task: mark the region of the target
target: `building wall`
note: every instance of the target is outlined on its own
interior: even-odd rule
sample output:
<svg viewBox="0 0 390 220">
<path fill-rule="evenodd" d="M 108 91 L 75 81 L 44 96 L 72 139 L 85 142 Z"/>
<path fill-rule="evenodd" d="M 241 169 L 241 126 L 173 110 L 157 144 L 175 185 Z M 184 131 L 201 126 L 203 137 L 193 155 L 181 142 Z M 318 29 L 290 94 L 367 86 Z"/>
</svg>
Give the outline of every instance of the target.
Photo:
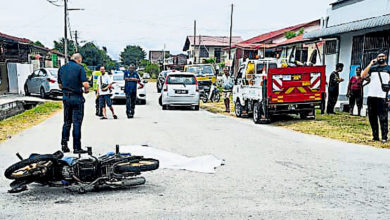
<svg viewBox="0 0 390 220">
<path fill-rule="evenodd" d="M 390 13 L 390 0 L 352 0 L 349 2 L 354 4 L 350 4 L 343 6 L 343 5 L 349 3 L 347 2 L 343 4 L 336 5 L 332 8 L 328 9 L 327 13 L 329 17 L 328 23 L 328 27 L 346 23 L 354 21 L 361 20 L 366 18 L 370 18 L 388 14 Z"/>
</svg>

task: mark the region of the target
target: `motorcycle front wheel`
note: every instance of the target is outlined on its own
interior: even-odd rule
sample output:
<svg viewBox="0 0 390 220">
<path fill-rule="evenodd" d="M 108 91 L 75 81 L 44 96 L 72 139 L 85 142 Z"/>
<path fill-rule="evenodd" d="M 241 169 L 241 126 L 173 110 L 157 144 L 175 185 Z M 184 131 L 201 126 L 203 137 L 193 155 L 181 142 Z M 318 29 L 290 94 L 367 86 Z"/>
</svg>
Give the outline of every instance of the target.
<svg viewBox="0 0 390 220">
<path fill-rule="evenodd" d="M 132 172 L 137 173 L 141 172 L 150 171 L 158 169 L 159 165 L 159 160 L 144 158 L 139 160 L 121 163 L 117 164 L 116 169 L 117 171 L 121 173 L 124 172 Z"/>
</svg>

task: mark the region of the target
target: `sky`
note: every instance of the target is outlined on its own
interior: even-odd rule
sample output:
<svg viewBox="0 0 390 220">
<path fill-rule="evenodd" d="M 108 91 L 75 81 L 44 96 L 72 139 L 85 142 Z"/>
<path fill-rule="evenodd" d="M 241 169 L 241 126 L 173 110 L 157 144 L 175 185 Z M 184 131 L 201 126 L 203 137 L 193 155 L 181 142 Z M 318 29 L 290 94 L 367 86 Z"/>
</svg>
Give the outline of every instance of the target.
<svg viewBox="0 0 390 220">
<path fill-rule="evenodd" d="M 181 53 L 187 36 L 193 34 L 193 22 L 197 19 L 197 34 L 205 35 L 228 36 L 230 21 L 230 5 L 234 3 L 233 28 L 233 35 L 247 39 L 266 32 L 321 18 L 326 16 L 326 11 L 330 4 L 337 0 L 199 0 L 195 1 L 183 0 L 68 0 L 69 8 L 82 8 L 84 11 L 70 11 L 69 16 L 71 31 L 78 30 L 80 41 L 92 41 L 101 47 L 106 46 L 109 54 L 115 59 L 119 59 L 119 55 L 126 45 L 139 45 L 146 50 L 161 50 L 166 44 L 166 49 L 174 53 Z M 34 41 L 38 40 L 48 47 L 53 47 L 53 40 L 57 40 L 64 36 L 64 28 L 63 7 L 57 7 L 51 4 L 46 0 L 0 0 L 1 5 L 0 22 L 0 32 L 19 37 L 24 37 Z M 59 4 L 63 5 L 63 0 L 58 0 Z"/>
</svg>

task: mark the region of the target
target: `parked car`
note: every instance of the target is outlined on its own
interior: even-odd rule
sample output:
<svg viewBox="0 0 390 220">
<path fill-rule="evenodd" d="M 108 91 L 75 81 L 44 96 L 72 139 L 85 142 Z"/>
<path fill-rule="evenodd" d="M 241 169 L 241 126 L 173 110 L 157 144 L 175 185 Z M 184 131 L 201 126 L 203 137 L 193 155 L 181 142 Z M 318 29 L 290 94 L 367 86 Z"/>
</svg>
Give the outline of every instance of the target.
<svg viewBox="0 0 390 220">
<path fill-rule="evenodd" d="M 144 79 L 150 79 L 150 74 L 145 72 L 144 71 L 143 78 Z"/>
<path fill-rule="evenodd" d="M 156 86 L 157 88 L 157 92 L 160 93 L 162 89 L 166 79 L 166 77 L 169 72 L 171 72 L 170 70 L 166 70 L 166 71 L 159 72 L 161 73 L 158 75 Z"/>
<path fill-rule="evenodd" d="M 32 94 L 39 94 L 41 98 L 46 98 L 50 96 L 54 97 L 62 95 L 62 92 L 58 84 L 58 69 L 56 68 L 43 68 L 35 70 L 31 75 L 29 75 L 25 83 L 24 87 L 25 95 L 28 96 Z"/>
<path fill-rule="evenodd" d="M 124 91 L 125 82 L 123 78 L 124 76 L 124 72 L 122 71 L 114 71 L 112 76 L 114 84 L 113 85 L 113 89 L 111 98 L 113 101 L 118 100 L 125 100 L 126 98 Z M 137 103 L 142 104 L 146 104 L 146 90 L 144 86 L 144 84 L 147 82 L 144 80 L 140 77 L 141 81 L 137 89 Z"/>
<path fill-rule="evenodd" d="M 191 107 L 195 110 L 199 110 L 199 89 L 197 80 L 195 74 L 191 73 L 181 72 L 172 72 L 167 75 L 167 80 L 166 80 L 161 93 L 161 101 L 162 109 L 165 110 L 169 109 L 172 106 L 187 106 Z"/>
</svg>

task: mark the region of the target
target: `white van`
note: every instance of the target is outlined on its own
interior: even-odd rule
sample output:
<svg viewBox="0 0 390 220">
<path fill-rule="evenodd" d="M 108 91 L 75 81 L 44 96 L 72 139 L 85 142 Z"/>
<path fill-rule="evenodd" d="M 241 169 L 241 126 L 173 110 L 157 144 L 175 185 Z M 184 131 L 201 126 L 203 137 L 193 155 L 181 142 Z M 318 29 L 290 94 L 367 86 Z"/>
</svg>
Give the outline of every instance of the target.
<svg viewBox="0 0 390 220">
<path fill-rule="evenodd" d="M 192 107 L 196 110 L 199 110 L 199 89 L 197 80 L 195 74 L 191 73 L 183 72 L 172 72 L 168 74 L 163 87 L 162 94 L 162 109 L 167 110 L 171 106 L 187 106 Z"/>
</svg>

